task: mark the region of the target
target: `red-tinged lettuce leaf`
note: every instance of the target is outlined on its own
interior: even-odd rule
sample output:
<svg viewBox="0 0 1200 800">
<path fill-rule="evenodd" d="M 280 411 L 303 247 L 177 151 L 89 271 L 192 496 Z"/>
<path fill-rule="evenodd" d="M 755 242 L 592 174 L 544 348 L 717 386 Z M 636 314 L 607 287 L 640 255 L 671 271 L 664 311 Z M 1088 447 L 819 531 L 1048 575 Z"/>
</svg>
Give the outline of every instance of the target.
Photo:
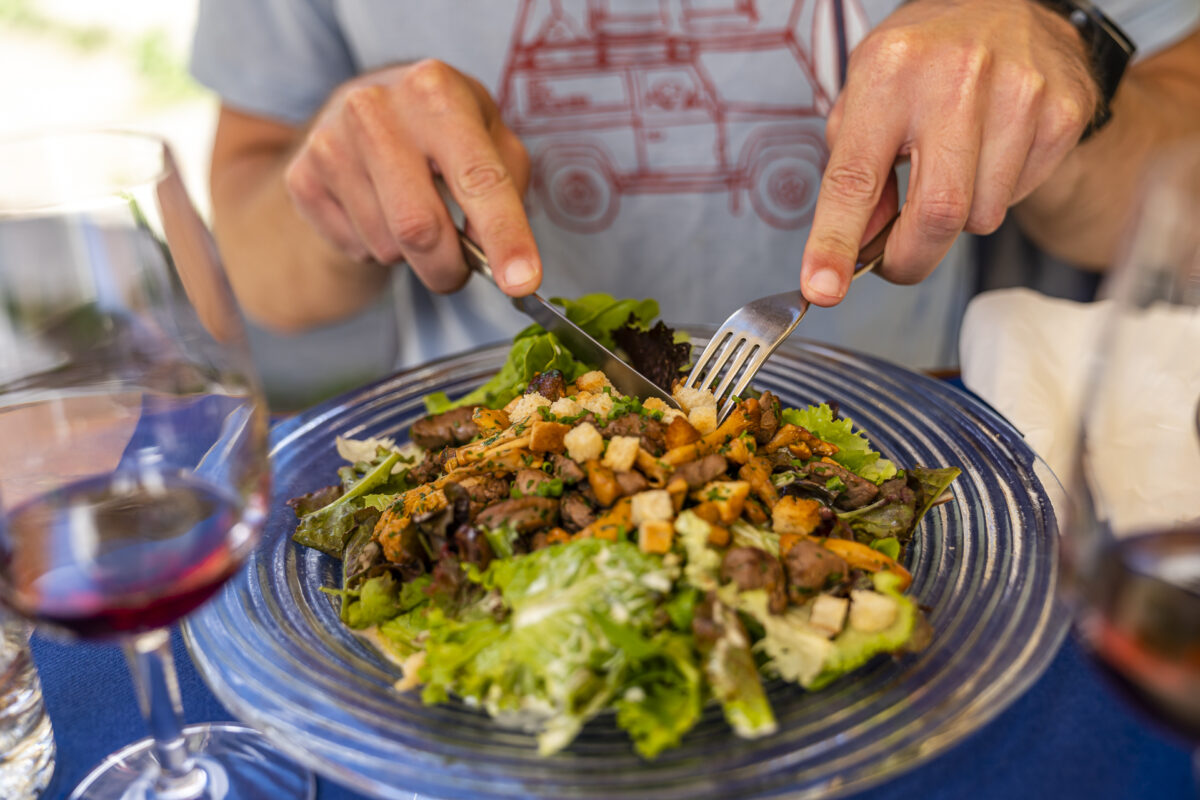
<svg viewBox="0 0 1200 800">
<path fill-rule="evenodd" d="M 668 392 L 672 390 L 674 382 L 680 377 L 681 370 L 690 363 L 692 347 L 688 341 L 676 341 L 675 332 L 660 321 L 648 329 L 642 328 L 635 317 L 631 315 L 622 326 L 613 332 L 613 339 L 623 352 L 632 366 L 643 375 Z"/>
</svg>

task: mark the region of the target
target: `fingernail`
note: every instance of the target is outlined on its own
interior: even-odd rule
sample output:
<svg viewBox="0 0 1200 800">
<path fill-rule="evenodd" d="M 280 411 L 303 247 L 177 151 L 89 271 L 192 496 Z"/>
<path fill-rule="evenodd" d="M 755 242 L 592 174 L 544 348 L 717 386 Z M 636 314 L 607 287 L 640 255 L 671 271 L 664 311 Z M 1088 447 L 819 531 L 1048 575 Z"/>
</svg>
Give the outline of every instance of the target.
<svg viewBox="0 0 1200 800">
<path fill-rule="evenodd" d="M 519 288 L 534 280 L 536 276 L 536 271 L 532 263 L 524 259 L 517 259 L 509 263 L 504 273 L 504 280 L 507 287 L 512 288 Z"/>
<path fill-rule="evenodd" d="M 810 289 L 816 293 L 829 297 L 841 297 L 843 293 L 841 279 L 838 273 L 831 269 L 825 268 L 817 270 L 809 279 L 808 284 Z"/>
</svg>

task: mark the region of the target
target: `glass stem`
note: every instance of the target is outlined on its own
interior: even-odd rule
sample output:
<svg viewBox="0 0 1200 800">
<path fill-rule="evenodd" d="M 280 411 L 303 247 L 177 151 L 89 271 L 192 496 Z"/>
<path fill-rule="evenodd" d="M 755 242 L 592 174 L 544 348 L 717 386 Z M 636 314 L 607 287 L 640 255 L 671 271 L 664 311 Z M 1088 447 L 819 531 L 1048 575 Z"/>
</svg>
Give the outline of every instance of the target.
<svg viewBox="0 0 1200 800">
<path fill-rule="evenodd" d="M 160 629 L 136 636 L 124 646 L 140 708 L 154 742 L 154 753 L 161 770 L 155 784 L 156 794 L 165 797 L 197 797 L 202 796 L 207 779 L 205 772 L 197 767 L 188 749 L 182 728 L 182 703 L 168 630 Z"/>
</svg>

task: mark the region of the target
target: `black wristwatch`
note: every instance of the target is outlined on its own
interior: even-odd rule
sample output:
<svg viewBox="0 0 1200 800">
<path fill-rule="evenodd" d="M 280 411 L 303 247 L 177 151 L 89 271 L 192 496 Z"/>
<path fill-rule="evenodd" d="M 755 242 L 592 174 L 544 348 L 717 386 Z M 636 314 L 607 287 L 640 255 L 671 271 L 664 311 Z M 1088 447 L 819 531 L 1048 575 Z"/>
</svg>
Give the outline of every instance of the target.
<svg viewBox="0 0 1200 800">
<path fill-rule="evenodd" d="M 1087 138 L 1106 124 L 1111 118 L 1110 104 L 1126 68 L 1136 49 L 1134 42 L 1106 15 L 1089 0 L 1036 0 L 1042 5 L 1064 16 L 1080 33 L 1088 49 L 1091 69 L 1101 93 L 1101 99 L 1096 112 L 1080 140 Z"/>
</svg>

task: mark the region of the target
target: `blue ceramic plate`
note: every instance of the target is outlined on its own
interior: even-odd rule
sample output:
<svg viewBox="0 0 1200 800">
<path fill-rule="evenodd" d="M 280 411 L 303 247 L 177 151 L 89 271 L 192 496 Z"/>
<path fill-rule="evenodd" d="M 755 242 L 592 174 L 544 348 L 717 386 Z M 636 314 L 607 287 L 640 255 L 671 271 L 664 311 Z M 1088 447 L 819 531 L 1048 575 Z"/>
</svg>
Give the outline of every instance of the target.
<svg viewBox="0 0 1200 800">
<path fill-rule="evenodd" d="M 494 346 L 420 367 L 325 403 L 278 426 L 273 432 L 274 501 L 261 543 L 239 575 L 185 626 L 193 658 L 218 698 L 243 721 L 261 729 L 278 747 L 336 781 L 380 798 L 411 798 L 414 791 L 433 798 L 638 798 L 642 800 L 832 796 L 856 791 L 929 759 L 977 729 L 1011 703 L 1045 670 L 1061 640 L 1068 620 L 1056 602 L 1057 532 L 1051 494 L 1057 484 L 1014 429 L 978 400 L 946 384 L 884 362 L 815 344 L 793 344 L 778 351 L 758 376 L 757 384 L 778 394 L 787 406 L 833 400 L 899 465 L 961 466 L 963 474 L 952 486 L 954 501 L 931 511 L 908 553 L 913 593 L 926 608 L 936 636 L 926 652 L 898 660 L 883 657 L 815 694 L 776 681 L 768 687 L 780 732 L 750 742 L 733 736 L 716 707 L 710 707 L 680 747 L 644 763 L 609 715 L 591 722 L 569 749 L 550 758 L 538 758 L 532 736 L 498 727 L 485 714 L 455 703 L 425 707 L 416 695 L 393 691 L 398 669 L 339 624 L 334 603 L 318 589 L 340 582 L 339 563 L 289 541 L 296 520 L 284 500 L 333 482 L 336 466 L 335 435 L 404 437 L 430 391 L 462 394 L 488 378 L 504 361 L 507 346 Z"/>
</svg>

